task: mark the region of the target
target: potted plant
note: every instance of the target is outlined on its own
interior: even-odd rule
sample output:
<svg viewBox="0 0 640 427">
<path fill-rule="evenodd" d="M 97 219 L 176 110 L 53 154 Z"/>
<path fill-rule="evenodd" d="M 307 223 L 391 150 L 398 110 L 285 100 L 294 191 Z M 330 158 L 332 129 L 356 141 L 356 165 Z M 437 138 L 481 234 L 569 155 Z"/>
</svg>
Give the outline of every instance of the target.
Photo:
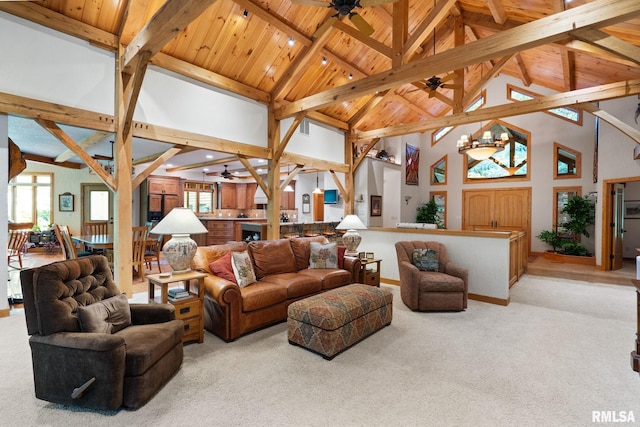
<svg viewBox="0 0 640 427">
<path fill-rule="evenodd" d="M 569 218 L 566 222 L 559 224 L 565 232 L 565 234 L 559 234 L 555 231 L 544 230 L 539 233 L 537 238 L 551 246 L 553 254 L 545 253 L 545 257 L 564 262 L 593 263 L 592 256 L 584 245 L 580 241 L 580 236 L 590 237 L 588 229 L 595 221 L 594 207 L 590 199 L 586 196 L 575 196 L 568 199 L 562 213 L 566 214 Z M 566 256 L 590 257 L 589 261 L 585 260 L 577 261 Z"/>
<path fill-rule="evenodd" d="M 417 209 L 416 223 L 421 223 L 436 224 L 438 228 L 442 228 L 440 216 L 438 210 L 438 206 L 434 199 L 432 199 L 426 203 L 419 206 Z"/>
</svg>

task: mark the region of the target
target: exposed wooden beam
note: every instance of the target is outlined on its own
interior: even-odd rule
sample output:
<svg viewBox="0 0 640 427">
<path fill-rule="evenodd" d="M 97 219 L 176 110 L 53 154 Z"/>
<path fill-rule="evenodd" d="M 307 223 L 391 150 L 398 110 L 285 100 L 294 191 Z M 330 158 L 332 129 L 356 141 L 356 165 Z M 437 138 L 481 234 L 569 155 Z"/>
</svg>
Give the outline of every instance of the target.
<svg viewBox="0 0 640 427">
<path fill-rule="evenodd" d="M 269 149 L 265 147 L 261 147 L 210 136 L 187 132 L 139 122 L 134 122 L 133 129 L 133 136 L 136 137 L 174 144 L 189 147 L 221 152 L 229 154 L 242 155 L 259 158 L 270 159 L 271 155 Z"/>
<path fill-rule="evenodd" d="M 88 148 L 93 146 L 104 139 L 111 134 L 107 132 L 97 131 L 92 133 L 80 141 L 78 142 L 78 146 L 85 150 Z M 55 158 L 55 162 L 58 163 L 63 162 L 69 159 L 76 154 L 68 148 L 67 150 L 60 154 Z"/>
<path fill-rule="evenodd" d="M 350 168 L 348 164 L 333 162 L 296 154 L 284 152 L 279 161 L 286 164 L 298 164 L 306 166 L 304 167 L 316 168 L 320 170 L 335 170 L 339 172 L 349 172 Z"/>
<path fill-rule="evenodd" d="M 463 106 L 469 104 L 477 96 L 490 80 L 496 76 L 508 62 L 512 59 L 513 55 L 509 55 L 503 58 L 490 68 L 487 72 L 483 72 L 482 78 L 472 87 L 468 90 L 463 99 Z M 484 66 L 482 63 L 480 66 Z"/>
<path fill-rule="evenodd" d="M 306 116 L 305 111 L 296 115 L 287 132 L 278 145 L 274 154 L 273 153 L 273 158 L 280 159 L 281 156 L 289 142 L 295 131 Z"/>
<path fill-rule="evenodd" d="M 637 129 L 627 124 L 611 114 L 601 109 L 596 105 L 592 103 L 585 103 L 578 105 L 578 107 L 602 119 L 626 135 L 638 144 L 640 144 L 640 130 Z"/>
<path fill-rule="evenodd" d="M 464 86 L 465 68 L 463 67 L 454 70 L 455 76 L 453 80 L 454 87 L 453 92 L 453 102 L 452 109 L 454 113 L 459 113 L 463 111 L 464 103 L 464 94 L 465 96 Z M 453 17 L 453 30 L 454 46 L 461 46 L 465 44 L 465 27 L 461 16 L 459 15 Z"/>
<path fill-rule="evenodd" d="M 466 36 L 469 38 L 469 41 L 476 41 L 480 39 L 476 35 L 475 31 L 472 27 L 465 25 L 464 27 Z M 492 60 L 488 60 L 484 62 L 487 68 L 490 69 L 492 68 L 493 64 L 491 61 Z"/>
<path fill-rule="evenodd" d="M 400 103 L 413 111 L 417 114 L 427 119 L 433 118 L 433 116 L 427 111 L 421 108 L 420 107 L 404 97 L 394 92 L 391 98 L 397 102 Z"/>
<path fill-rule="evenodd" d="M 264 192 L 267 199 L 271 199 L 271 192 L 270 190 L 264 181 L 262 177 L 250 163 L 245 156 L 239 155 L 238 159 L 249 172 L 256 182 Z"/>
<path fill-rule="evenodd" d="M 608 52 L 620 57 L 631 61 L 640 66 L 640 47 L 617 38 L 597 29 L 586 28 L 586 29 L 577 30 L 570 33 L 570 36 L 598 47 Z"/>
<path fill-rule="evenodd" d="M 38 118 L 74 126 L 113 133 L 115 133 L 114 115 L 102 114 L 77 108 L 65 106 L 53 103 L 0 92 L 0 112 L 17 115 L 30 118 Z"/>
<path fill-rule="evenodd" d="M 79 163 L 64 161 L 66 162 L 56 162 L 56 160 L 52 158 L 35 154 L 27 153 L 22 152 L 23 156 L 26 160 L 37 162 L 40 163 L 49 164 L 61 167 L 72 169 L 82 169 L 87 166 L 83 163 Z"/>
<path fill-rule="evenodd" d="M 403 53 L 403 47 L 408 36 L 408 15 L 409 13 L 408 0 L 400 0 L 392 3 L 393 13 L 392 36 L 392 66 L 395 68 L 401 66 L 403 63 L 404 58 Z"/>
<path fill-rule="evenodd" d="M 575 58 L 574 54 L 566 49 L 562 49 L 560 54 L 562 66 L 561 68 L 563 73 L 564 89 L 566 91 L 575 90 Z"/>
<path fill-rule="evenodd" d="M 115 35 L 90 25 L 66 16 L 29 1 L 20 2 L 16 1 L 0 1 L 0 10 L 61 32 L 76 37 L 112 51 L 116 51 L 118 43 Z"/>
<path fill-rule="evenodd" d="M 424 78 L 484 61 L 499 56 L 504 56 L 566 38 L 570 32 L 591 26 L 602 27 L 640 17 L 640 3 L 636 0 L 596 0 L 596 1 L 516 27 L 418 61 L 344 85 L 295 101 L 288 105 L 278 108 L 276 112 L 276 119 L 281 119 L 302 111 L 321 108 L 340 102 L 352 100 L 376 91 L 389 89 Z"/>
<path fill-rule="evenodd" d="M 37 123 L 71 150 L 87 164 L 112 191 L 116 191 L 117 187 L 112 176 L 107 173 L 98 162 L 94 159 L 75 142 L 69 135 L 56 125 L 53 121 L 41 119 L 35 119 L 36 123 Z"/>
<path fill-rule="evenodd" d="M 142 164 L 152 162 L 163 155 L 166 151 L 161 151 L 163 152 L 156 153 L 138 158 L 133 160 L 132 163 L 134 165 Z M 180 147 L 180 153 L 176 153 L 179 154 L 184 154 L 198 149 L 196 148 L 184 147 Z"/>
<path fill-rule="evenodd" d="M 406 42 L 403 49 L 403 63 L 408 63 L 426 39 L 432 35 L 435 27 L 450 13 L 449 10 L 455 5 L 457 0 L 440 0 L 410 36 Z"/>
<path fill-rule="evenodd" d="M 165 2 L 145 26 L 139 32 L 127 47 L 124 52 L 121 59 L 121 67 L 125 72 L 133 63 L 133 59 L 141 53 L 146 53 L 149 57 L 160 51 L 165 45 L 181 32 L 206 9 L 218 0 L 170 0 Z"/>
<path fill-rule="evenodd" d="M 532 81 L 527 69 L 526 64 L 525 64 L 521 54 L 517 53 L 515 56 L 516 64 L 520 74 L 520 78 L 523 83 L 527 87 L 531 85 Z"/>
<path fill-rule="evenodd" d="M 500 0 L 487 0 L 487 5 L 495 22 L 499 24 L 503 24 L 507 19 L 506 13 L 504 8 Z"/>
<path fill-rule="evenodd" d="M 605 60 L 630 67 L 635 67 L 636 63 L 622 58 L 609 52 L 598 46 L 587 43 L 579 40 L 571 39 L 567 39 L 554 44 L 564 48 L 570 49 L 575 52 L 585 53 L 593 56 L 597 56 Z"/>
<path fill-rule="evenodd" d="M 349 125 L 354 128 L 366 117 L 368 113 L 372 111 L 379 103 L 383 101 L 386 96 L 393 93 L 392 91 L 384 91 L 384 92 L 376 94 L 369 99 L 366 104 L 349 119 Z"/>
<path fill-rule="evenodd" d="M 338 21 L 333 24 L 333 26 L 336 30 L 341 31 L 364 44 L 365 45 L 384 56 L 390 59 L 392 58 L 392 49 L 388 46 L 384 44 L 369 36 L 367 36 L 357 29 L 341 21 Z"/>
<path fill-rule="evenodd" d="M 337 188 L 342 196 L 344 200 L 344 203 L 347 204 L 351 203 L 352 199 L 352 195 L 346 190 L 337 176 L 334 170 L 329 170 L 330 175 L 332 178 Z"/>
<path fill-rule="evenodd" d="M 367 153 L 379 142 L 381 138 L 375 138 L 368 142 L 367 144 L 356 160 L 353 166 L 353 173 L 355 173 L 366 157 Z"/>
<path fill-rule="evenodd" d="M 193 169 L 202 168 L 209 166 L 213 166 L 216 165 L 229 163 L 238 160 L 238 156 L 229 156 L 231 157 L 226 157 L 214 160 L 196 163 L 180 166 L 171 167 L 166 169 L 167 172 L 174 172 Z"/>
<path fill-rule="evenodd" d="M 357 133 L 355 135 L 356 141 L 409 134 L 445 127 L 490 120 L 500 117 L 509 117 L 532 113 L 567 106 L 574 107 L 579 104 L 640 94 L 640 79 L 636 79 L 551 95 L 537 98 L 530 100 L 479 109 L 475 111 L 452 115 L 418 123 L 397 126 Z"/>
<path fill-rule="evenodd" d="M 156 159 L 147 167 L 142 171 L 135 175 L 132 181 L 132 189 L 135 189 L 159 167 L 165 162 L 174 156 L 182 151 L 182 148 L 175 147 L 168 150 Z"/>
<path fill-rule="evenodd" d="M 298 164 L 294 167 L 294 169 L 289 172 L 280 185 L 280 190 L 283 191 L 287 185 L 291 184 L 290 183 L 297 174 L 303 169 L 304 165 Z"/>
</svg>

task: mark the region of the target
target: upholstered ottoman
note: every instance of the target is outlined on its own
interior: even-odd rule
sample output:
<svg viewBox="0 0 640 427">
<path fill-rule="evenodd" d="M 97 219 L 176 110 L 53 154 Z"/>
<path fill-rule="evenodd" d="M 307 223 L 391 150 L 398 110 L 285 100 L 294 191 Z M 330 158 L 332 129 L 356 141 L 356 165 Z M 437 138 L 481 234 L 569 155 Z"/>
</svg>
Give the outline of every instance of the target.
<svg viewBox="0 0 640 427">
<path fill-rule="evenodd" d="M 389 289 L 360 284 L 352 284 L 309 297 L 291 304 L 288 308 L 288 339 L 291 344 L 297 345 L 318 353 L 330 361 L 335 355 L 382 328 L 392 322 L 392 305 L 393 295 Z"/>
</svg>

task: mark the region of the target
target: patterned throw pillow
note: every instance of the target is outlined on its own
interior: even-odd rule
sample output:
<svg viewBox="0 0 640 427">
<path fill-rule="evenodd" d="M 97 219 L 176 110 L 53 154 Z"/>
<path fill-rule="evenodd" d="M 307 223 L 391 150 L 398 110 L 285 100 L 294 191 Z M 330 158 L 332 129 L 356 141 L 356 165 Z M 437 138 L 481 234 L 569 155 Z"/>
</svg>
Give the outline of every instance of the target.
<svg viewBox="0 0 640 427">
<path fill-rule="evenodd" d="M 412 262 L 419 270 L 424 271 L 439 271 L 438 254 L 436 250 L 430 249 L 414 249 L 412 256 Z"/>
<path fill-rule="evenodd" d="M 253 267 L 252 261 L 247 250 L 240 252 L 232 252 L 232 265 L 237 284 L 241 288 L 245 287 L 256 282 L 256 278 Z"/>
<path fill-rule="evenodd" d="M 325 244 L 317 242 L 310 242 L 310 262 L 309 267 L 310 269 L 333 268 L 338 268 L 337 249 L 336 243 L 331 243 Z"/>
</svg>

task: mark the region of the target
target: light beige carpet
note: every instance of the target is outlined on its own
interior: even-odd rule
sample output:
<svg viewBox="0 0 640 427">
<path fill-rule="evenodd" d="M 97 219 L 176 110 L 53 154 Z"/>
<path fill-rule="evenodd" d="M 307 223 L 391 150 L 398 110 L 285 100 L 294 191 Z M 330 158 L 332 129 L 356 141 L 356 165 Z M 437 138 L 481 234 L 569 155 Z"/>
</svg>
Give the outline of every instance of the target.
<svg viewBox="0 0 640 427">
<path fill-rule="evenodd" d="M 591 426 L 592 410 L 631 411 L 640 424 L 640 376 L 630 369 L 629 354 L 634 345 L 636 326 L 635 292 L 631 287 L 568 281 L 526 275 L 512 290 L 512 303 L 506 307 L 471 301 L 465 313 L 412 313 L 401 303 L 398 287 L 394 287 L 393 323 L 330 361 L 287 342 L 285 322 L 226 344 L 206 331 L 204 343 L 186 345 L 183 367 L 167 386 L 144 407 L 136 411 L 101 413 L 51 404 L 34 398 L 30 355 L 23 316 L 0 319 L 1 350 L 0 411 L 3 425 L 102 426 L 358 426 Z"/>
</svg>

